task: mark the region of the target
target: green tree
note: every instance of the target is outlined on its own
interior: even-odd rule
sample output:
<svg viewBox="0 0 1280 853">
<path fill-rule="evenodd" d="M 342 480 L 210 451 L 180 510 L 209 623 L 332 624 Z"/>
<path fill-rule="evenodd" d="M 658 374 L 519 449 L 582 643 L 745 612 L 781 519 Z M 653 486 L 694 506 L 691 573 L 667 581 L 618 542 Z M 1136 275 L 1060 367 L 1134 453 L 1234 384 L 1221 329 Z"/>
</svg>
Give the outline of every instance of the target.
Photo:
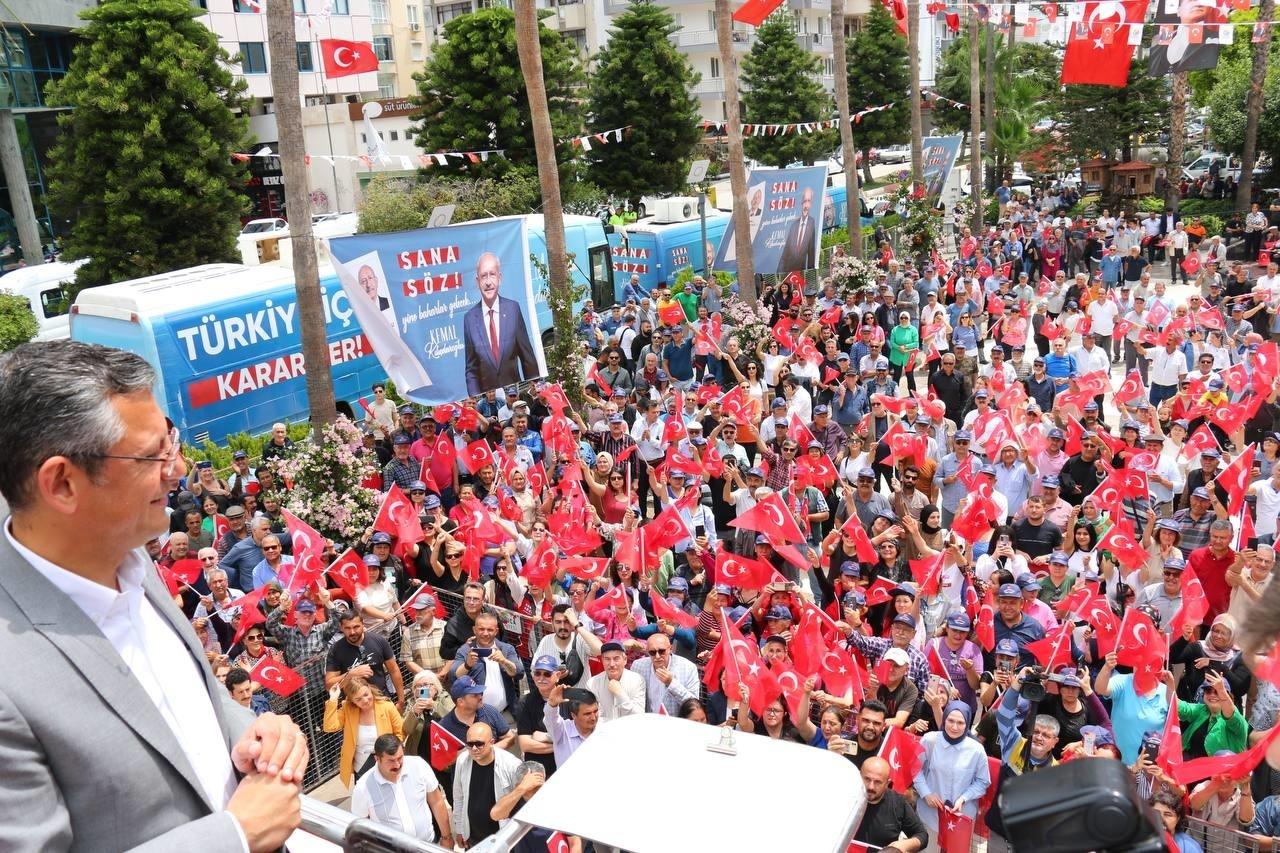
<svg viewBox="0 0 1280 853">
<path fill-rule="evenodd" d="M 29 301 L 23 297 L 6 290 L 0 290 L 0 352 L 5 352 L 33 339 L 38 332 L 38 324 Z"/>
<path fill-rule="evenodd" d="M 411 130 L 418 145 L 426 151 L 504 149 L 505 155 L 475 164 L 460 160 L 446 168 L 468 171 L 472 176 L 502 176 L 514 166 L 535 164 L 533 134 L 528 97 L 517 54 L 515 18 L 510 8 L 490 7 L 450 20 L 443 28 L 443 39 L 437 42 L 423 71 L 413 75 L 418 84 L 416 123 Z M 559 141 L 557 156 L 562 173 L 571 171 L 575 153 L 566 140 L 581 133 L 579 91 L 586 79 L 571 41 L 539 24 L 539 33 L 549 109 L 554 135 Z"/>
<path fill-rule="evenodd" d="M 1236 27 L 1233 43 L 1219 47 L 1219 64 L 1214 68 L 1188 72 L 1192 105 L 1199 108 L 1207 106 L 1210 93 L 1218 81 L 1225 77 L 1228 69 L 1233 69 L 1238 66 L 1238 60 L 1243 59 L 1246 69 L 1253 54 L 1252 32 L 1250 28 Z M 1245 23 L 1258 21 L 1259 8 L 1251 8 L 1246 10 L 1238 10 L 1230 12 L 1228 18 L 1232 23 Z M 1272 39 L 1272 52 L 1276 50 L 1277 40 Z"/>
<path fill-rule="evenodd" d="M 834 100 L 820 84 L 821 62 L 817 56 L 805 50 L 798 42 L 789 11 L 785 9 L 767 18 L 756 31 L 756 41 L 742 62 L 743 124 L 781 124 L 827 120 L 834 116 Z M 749 136 L 744 139 L 744 149 L 747 156 L 769 166 L 782 167 L 798 161 L 809 164 L 832 153 L 839 144 L 838 130 L 830 129 L 816 132 L 766 136 Z"/>
<path fill-rule="evenodd" d="M 1066 150 L 1078 158 L 1085 159 L 1100 155 L 1132 160 L 1135 141 L 1140 137 L 1159 133 L 1165 126 L 1165 112 L 1168 101 L 1168 84 L 1165 78 L 1148 77 L 1146 59 L 1135 58 L 1131 64 L 1127 85 L 1123 88 L 1089 85 L 1071 85 L 1063 86 L 1053 105 L 1057 131 Z"/>
<path fill-rule="evenodd" d="M 54 208 L 75 221 L 65 246 L 68 256 L 90 259 L 78 272 L 75 289 L 211 262 L 238 260 L 235 241 L 247 203 L 243 191 L 246 169 L 229 155 L 247 145 L 245 82 L 235 80 L 215 34 L 193 19 L 199 13 L 185 0 L 107 0 L 81 14 L 86 21 L 66 77 L 47 85 L 49 103 L 73 108 L 58 116 L 61 133 L 50 155 L 50 195 Z"/>
<path fill-rule="evenodd" d="M 653 2 L 636 2 L 614 21 L 607 44 L 594 58 L 589 90 L 589 113 L 596 128 L 602 130 L 631 125 L 625 144 L 597 146 L 588 154 L 590 177 L 595 183 L 616 196 L 630 200 L 633 210 L 643 194 L 673 194 L 683 190 L 691 156 L 702 137 L 699 104 L 690 91 L 700 78 L 670 39 L 679 28 L 671 14 Z"/>
<path fill-rule="evenodd" d="M 1243 149 L 1247 118 L 1245 107 L 1250 85 L 1251 58 L 1246 54 L 1232 57 L 1225 66 L 1220 63 L 1215 83 L 1205 99 L 1209 110 L 1208 126 L 1212 128 L 1215 149 L 1230 154 L 1239 154 Z M 1271 153 L 1273 163 L 1280 152 L 1280 68 L 1273 62 L 1268 68 L 1263 89 L 1263 106 L 1260 116 L 1257 146 L 1259 153 Z"/>
<path fill-rule="evenodd" d="M 871 148 L 902 144 L 910 139 L 909 73 L 905 38 L 897 32 L 896 24 L 882 4 L 873 3 L 862 28 L 850 39 L 847 51 L 848 85 L 851 96 L 850 113 L 856 113 L 863 108 L 893 103 L 893 108 L 865 115 L 853 127 L 854 145 L 861 151 L 864 181 L 871 181 L 869 153 Z"/>
</svg>

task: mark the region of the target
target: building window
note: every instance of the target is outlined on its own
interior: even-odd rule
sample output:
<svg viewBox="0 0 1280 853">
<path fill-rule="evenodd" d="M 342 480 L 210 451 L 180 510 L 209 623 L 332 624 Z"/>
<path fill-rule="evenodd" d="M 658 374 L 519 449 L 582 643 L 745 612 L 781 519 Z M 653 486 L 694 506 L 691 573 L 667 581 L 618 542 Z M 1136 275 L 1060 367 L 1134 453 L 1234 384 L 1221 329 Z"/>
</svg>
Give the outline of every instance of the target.
<svg viewBox="0 0 1280 853">
<path fill-rule="evenodd" d="M 349 0 L 332 0 L 332 7 L 331 14 L 345 16 L 350 14 L 349 4 Z"/>
<path fill-rule="evenodd" d="M 389 137 L 390 141 L 398 141 L 398 131 L 392 129 L 389 133 Z"/>
<path fill-rule="evenodd" d="M 233 12 L 237 13 L 256 14 L 261 12 L 261 8 L 250 3 L 249 0 L 233 0 Z"/>
<path fill-rule="evenodd" d="M 239 48 L 240 62 L 243 74 L 247 75 L 254 74 L 265 74 L 269 71 L 267 64 L 264 43 L 260 42 L 241 42 Z"/>
<path fill-rule="evenodd" d="M 437 6 L 437 11 L 438 23 L 442 25 L 453 19 L 472 12 L 472 7 L 470 2 L 461 2 Z"/>
<path fill-rule="evenodd" d="M 378 77 L 378 93 L 379 98 L 386 99 L 396 97 L 395 84 L 396 78 L 394 74 L 384 73 L 379 72 Z"/>
<path fill-rule="evenodd" d="M 372 23 L 379 23 L 384 24 L 389 22 L 389 13 L 387 0 L 371 0 L 370 7 L 370 14 Z"/>
<path fill-rule="evenodd" d="M 720 60 L 716 57 L 710 57 L 710 77 L 713 79 L 718 79 L 721 77 L 720 70 Z"/>
<path fill-rule="evenodd" d="M 312 45 L 308 42 L 298 42 L 296 45 L 296 52 L 298 68 L 299 72 L 311 72 L 315 70 L 312 54 Z"/>
<path fill-rule="evenodd" d="M 360 136 L 361 145 L 367 145 L 367 136 L 365 133 L 361 133 Z"/>
<path fill-rule="evenodd" d="M 565 30 L 562 34 L 565 39 L 570 41 L 578 52 L 585 53 L 587 48 L 586 33 L 585 29 L 578 29 L 574 30 Z"/>
<path fill-rule="evenodd" d="M 195 8 L 203 10 L 207 10 L 207 0 L 191 0 L 191 5 Z"/>
<path fill-rule="evenodd" d="M 512 0 L 479 0 L 479 8 L 495 8 L 499 7 L 503 8 L 512 9 L 513 7 Z"/>
<path fill-rule="evenodd" d="M 374 36 L 373 39 L 374 52 L 379 61 L 385 62 L 393 60 L 393 53 L 392 38 L 389 36 Z"/>
<path fill-rule="evenodd" d="M 295 14 L 306 14 L 306 0 L 293 0 L 294 10 Z"/>
<path fill-rule="evenodd" d="M 414 4 L 409 4 L 406 8 L 408 22 L 411 26 L 419 23 L 419 7 Z"/>
<path fill-rule="evenodd" d="M 424 62 L 424 48 L 421 42 L 413 42 L 410 44 L 411 58 L 412 62 Z"/>
</svg>

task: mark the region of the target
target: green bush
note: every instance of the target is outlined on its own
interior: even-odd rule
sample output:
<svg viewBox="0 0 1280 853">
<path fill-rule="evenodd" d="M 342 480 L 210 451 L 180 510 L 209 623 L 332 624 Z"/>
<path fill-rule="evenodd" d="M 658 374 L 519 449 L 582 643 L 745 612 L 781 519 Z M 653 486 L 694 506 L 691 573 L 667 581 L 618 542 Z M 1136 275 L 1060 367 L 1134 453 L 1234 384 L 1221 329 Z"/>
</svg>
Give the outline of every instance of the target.
<svg viewBox="0 0 1280 853">
<path fill-rule="evenodd" d="M 1162 213 L 1165 207 L 1165 203 L 1163 198 L 1156 196 L 1148 196 L 1139 199 L 1136 205 L 1137 212 L 1144 213 Z"/>
<path fill-rule="evenodd" d="M 1179 205 L 1179 213 L 1185 217 L 1192 216 L 1201 216 L 1212 215 L 1224 218 L 1232 213 L 1234 209 L 1234 200 L 1230 199 L 1216 200 L 1210 200 L 1193 198 L 1182 201 Z"/>
<path fill-rule="evenodd" d="M 1224 230 L 1224 218 L 1213 214 L 1195 214 L 1201 217 L 1201 221 L 1205 228 L 1208 237 L 1222 234 Z"/>
<path fill-rule="evenodd" d="M 38 324 L 28 300 L 9 291 L 0 290 L 0 352 L 7 351 L 33 339 L 38 332 Z"/>
<path fill-rule="evenodd" d="M 208 441 L 198 447 L 191 445 L 184 445 L 184 455 L 191 462 L 210 461 L 215 471 L 223 472 L 232 468 L 232 453 L 237 450 L 244 450 L 249 456 L 251 466 L 256 467 L 261 460 L 262 450 L 266 442 L 270 440 L 270 434 L 252 436 L 245 432 L 241 432 L 228 436 L 225 448 Z M 295 442 L 309 441 L 312 433 L 311 425 L 307 421 L 288 425 L 287 430 L 288 437 Z"/>
</svg>

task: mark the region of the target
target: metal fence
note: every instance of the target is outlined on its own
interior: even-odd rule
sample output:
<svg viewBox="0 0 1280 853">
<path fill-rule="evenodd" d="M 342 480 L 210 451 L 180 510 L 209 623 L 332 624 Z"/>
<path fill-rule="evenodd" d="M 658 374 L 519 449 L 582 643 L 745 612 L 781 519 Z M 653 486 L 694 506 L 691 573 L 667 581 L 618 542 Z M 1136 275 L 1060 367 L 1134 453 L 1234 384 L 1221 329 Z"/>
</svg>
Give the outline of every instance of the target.
<svg viewBox="0 0 1280 853">
<path fill-rule="evenodd" d="M 1258 840 L 1252 835 L 1237 828 L 1238 824 L 1230 827 L 1218 825 L 1195 817 L 1188 817 L 1187 833 L 1197 841 L 1206 853 L 1257 853 L 1260 848 Z"/>
</svg>

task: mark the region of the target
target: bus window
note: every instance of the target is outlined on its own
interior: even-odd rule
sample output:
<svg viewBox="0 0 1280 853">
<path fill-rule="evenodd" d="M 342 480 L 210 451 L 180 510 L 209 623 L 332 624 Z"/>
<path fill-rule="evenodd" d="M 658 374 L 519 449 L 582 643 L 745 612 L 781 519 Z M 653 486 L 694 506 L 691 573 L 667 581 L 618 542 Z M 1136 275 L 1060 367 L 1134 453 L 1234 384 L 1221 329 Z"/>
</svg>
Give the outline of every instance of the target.
<svg viewBox="0 0 1280 853">
<path fill-rule="evenodd" d="M 70 304 L 65 292 L 59 287 L 41 291 L 42 310 L 45 318 L 49 319 L 67 314 Z"/>
<path fill-rule="evenodd" d="M 590 281 L 590 292 L 591 298 L 598 309 L 615 304 L 618 300 L 615 294 L 613 281 L 609 247 L 608 244 L 589 248 Z"/>
</svg>

